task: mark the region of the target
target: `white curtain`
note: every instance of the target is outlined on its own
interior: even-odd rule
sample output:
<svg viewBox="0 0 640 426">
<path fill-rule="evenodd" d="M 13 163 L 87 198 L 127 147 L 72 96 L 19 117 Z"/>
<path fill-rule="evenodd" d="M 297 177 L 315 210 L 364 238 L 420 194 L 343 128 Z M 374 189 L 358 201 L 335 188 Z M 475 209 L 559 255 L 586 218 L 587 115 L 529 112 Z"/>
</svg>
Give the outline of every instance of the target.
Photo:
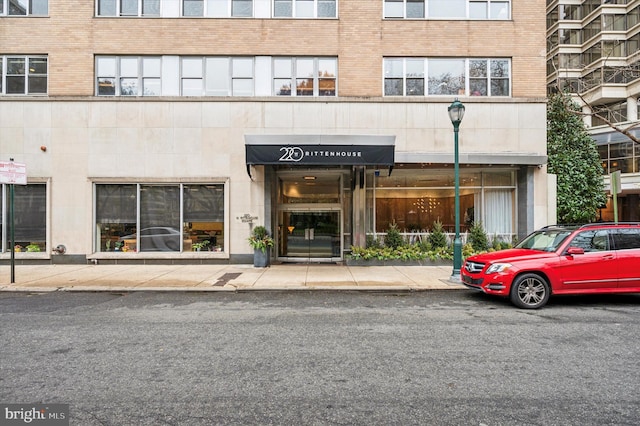
<svg viewBox="0 0 640 426">
<path fill-rule="evenodd" d="M 488 235 L 501 234 L 509 234 L 513 233 L 513 201 L 512 190 L 506 189 L 504 190 L 489 190 L 485 191 L 485 209 L 486 215 L 483 220 L 483 226 Z"/>
</svg>

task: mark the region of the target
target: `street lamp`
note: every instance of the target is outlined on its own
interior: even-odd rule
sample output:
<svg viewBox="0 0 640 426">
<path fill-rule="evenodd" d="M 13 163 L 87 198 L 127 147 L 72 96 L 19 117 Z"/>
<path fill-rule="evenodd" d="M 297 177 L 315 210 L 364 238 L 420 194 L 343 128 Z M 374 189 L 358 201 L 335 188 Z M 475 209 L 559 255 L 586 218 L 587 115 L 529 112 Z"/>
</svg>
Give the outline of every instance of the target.
<svg viewBox="0 0 640 426">
<path fill-rule="evenodd" d="M 459 158 L 458 139 L 459 127 L 465 112 L 465 106 L 456 98 L 452 104 L 448 108 L 448 113 L 454 128 L 454 168 L 455 204 L 454 208 L 455 216 L 455 236 L 453 244 L 453 270 L 450 280 L 460 282 L 460 271 L 462 264 L 462 244 L 460 234 L 460 206 L 459 183 Z"/>
</svg>

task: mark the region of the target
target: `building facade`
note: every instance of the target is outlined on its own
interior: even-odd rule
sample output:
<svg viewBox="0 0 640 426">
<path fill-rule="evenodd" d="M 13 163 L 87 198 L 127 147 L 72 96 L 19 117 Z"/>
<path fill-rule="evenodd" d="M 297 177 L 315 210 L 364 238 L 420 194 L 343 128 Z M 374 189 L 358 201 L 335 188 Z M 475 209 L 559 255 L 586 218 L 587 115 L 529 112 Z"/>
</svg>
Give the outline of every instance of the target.
<svg viewBox="0 0 640 426">
<path fill-rule="evenodd" d="M 610 189 L 611 172 L 621 172 L 621 192 L 618 196 L 618 221 L 640 221 L 640 144 L 618 131 L 614 130 L 613 126 L 629 131 L 631 135 L 640 138 L 640 120 L 638 114 L 638 105 L 640 97 L 640 0 L 547 0 L 547 39 L 548 43 L 547 82 L 549 92 L 563 90 L 573 94 L 575 99 L 583 108 L 585 122 L 599 149 L 605 176 L 606 187 Z M 600 219 L 610 221 L 615 219 L 612 199 L 600 212 Z"/>
<path fill-rule="evenodd" d="M 26 164 L 28 185 L 2 186 L 1 261 L 7 262 L 11 250 L 9 200 L 13 198 L 16 257 L 19 261 L 70 262 L 252 262 L 253 254 L 247 240 L 254 225 L 265 225 L 275 238 L 273 261 L 341 261 L 353 245 L 362 245 L 394 224 L 410 239 L 424 236 L 438 220 L 451 232 L 454 227 L 454 132 L 446 109 L 457 98 L 467 107 L 459 132 L 461 230 L 480 221 L 492 238 L 513 239 L 553 221 L 553 195 L 546 171 L 545 3 L 541 0 L 522 2 L 486 0 L 105 0 L 84 2 L 68 0 L 0 0 L 0 160 Z"/>
</svg>

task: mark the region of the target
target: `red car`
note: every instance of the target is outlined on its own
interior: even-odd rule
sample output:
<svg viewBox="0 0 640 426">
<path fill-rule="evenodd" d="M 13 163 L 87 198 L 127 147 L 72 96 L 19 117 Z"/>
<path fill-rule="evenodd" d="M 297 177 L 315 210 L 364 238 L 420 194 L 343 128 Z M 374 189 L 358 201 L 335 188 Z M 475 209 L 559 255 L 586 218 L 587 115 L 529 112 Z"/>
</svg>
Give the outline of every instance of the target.
<svg viewBox="0 0 640 426">
<path fill-rule="evenodd" d="M 472 256 L 466 259 L 461 270 L 461 280 L 467 287 L 498 296 L 509 297 L 512 303 L 521 308 L 534 309 L 544 306 L 551 295 L 622 293 L 640 293 L 640 223 L 596 223 L 577 227 L 555 226 L 545 227 L 529 235 L 514 248 Z"/>
</svg>

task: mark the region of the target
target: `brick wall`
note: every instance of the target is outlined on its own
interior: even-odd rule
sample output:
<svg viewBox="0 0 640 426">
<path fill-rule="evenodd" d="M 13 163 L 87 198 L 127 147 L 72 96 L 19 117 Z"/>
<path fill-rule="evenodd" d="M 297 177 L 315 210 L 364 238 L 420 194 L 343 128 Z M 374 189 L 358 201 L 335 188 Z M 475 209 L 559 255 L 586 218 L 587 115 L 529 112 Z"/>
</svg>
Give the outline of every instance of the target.
<svg viewBox="0 0 640 426">
<path fill-rule="evenodd" d="M 182 55 L 284 55 L 339 56 L 339 92 L 340 96 L 377 97 L 382 95 L 382 58 L 387 56 L 448 57 L 513 57 L 512 81 L 514 97 L 545 97 L 545 0 L 512 1 L 512 21 L 382 20 L 383 0 L 340 0 L 338 20 L 165 18 L 95 18 L 93 1 L 49 0 L 49 17 L 0 18 L 1 54 L 49 54 L 49 96 L 92 96 L 94 92 L 94 54 L 127 55 L 165 54 Z"/>
</svg>

